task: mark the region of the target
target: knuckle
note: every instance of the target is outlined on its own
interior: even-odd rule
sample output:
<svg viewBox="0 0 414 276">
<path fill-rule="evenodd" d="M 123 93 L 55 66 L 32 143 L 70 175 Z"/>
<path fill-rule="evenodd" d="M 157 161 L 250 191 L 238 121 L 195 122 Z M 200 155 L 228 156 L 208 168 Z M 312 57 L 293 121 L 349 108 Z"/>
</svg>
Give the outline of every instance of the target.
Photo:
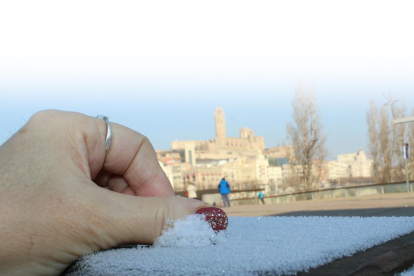
<svg viewBox="0 0 414 276">
<path fill-rule="evenodd" d="M 51 123 L 56 116 L 58 115 L 59 111 L 55 110 L 44 110 L 42 111 L 36 112 L 36 113 L 32 115 L 26 123 L 17 133 L 19 135 L 27 134 L 31 134 L 41 131 L 39 132 L 44 132 Z"/>
<path fill-rule="evenodd" d="M 47 121 L 51 121 L 52 120 L 58 116 L 61 115 L 62 111 L 54 110 L 44 110 L 37 112 L 33 115 L 31 117 L 28 122 L 29 123 L 35 123 L 33 124 L 43 123 Z"/>
<path fill-rule="evenodd" d="M 29 131 L 30 132 L 38 132 L 40 131 L 49 133 L 50 128 L 55 129 L 62 123 L 62 120 L 64 112 L 57 110 L 45 110 L 37 112 L 28 120 L 28 121 L 23 127 L 23 132 Z"/>
</svg>

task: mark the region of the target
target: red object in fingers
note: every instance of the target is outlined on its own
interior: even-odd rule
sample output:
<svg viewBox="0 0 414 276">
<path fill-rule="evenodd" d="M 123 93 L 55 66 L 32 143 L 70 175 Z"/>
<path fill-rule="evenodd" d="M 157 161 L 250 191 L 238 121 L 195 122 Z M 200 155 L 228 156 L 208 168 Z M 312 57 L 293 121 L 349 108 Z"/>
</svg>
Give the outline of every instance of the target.
<svg viewBox="0 0 414 276">
<path fill-rule="evenodd" d="M 218 232 L 226 229 L 228 225 L 228 218 L 226 214 L 222 209 L 214 207 L 203 207 L 201 208 L 196 210 L 195 214 L 204 214 L 206 220 L 210 225 L 214 231 Z"/>
</svg>

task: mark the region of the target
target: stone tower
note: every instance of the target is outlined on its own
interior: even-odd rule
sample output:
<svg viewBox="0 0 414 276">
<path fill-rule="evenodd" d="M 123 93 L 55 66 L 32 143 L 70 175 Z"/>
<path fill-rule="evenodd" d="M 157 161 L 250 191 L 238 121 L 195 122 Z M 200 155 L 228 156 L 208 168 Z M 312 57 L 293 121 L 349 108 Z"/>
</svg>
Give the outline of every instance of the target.
<svg viewBox="0 0 414 276">
<path fill-rule="evenodd" d="M 196 158 L 195 147 L 195 143 L 193 142 L 189 142 L 185 143 L 185 161 L 191 165 L 192 166 L 196 166 Z"/>
<path fill-rule="evenodd" d="M 223 108 L 216 108 L 215 111 L 215 119 L 216 141 L 216 145 L 219 147 L 226 147 L 227 138 L 226 137 L 226 131 L 225 116 Z"/>
</svg>

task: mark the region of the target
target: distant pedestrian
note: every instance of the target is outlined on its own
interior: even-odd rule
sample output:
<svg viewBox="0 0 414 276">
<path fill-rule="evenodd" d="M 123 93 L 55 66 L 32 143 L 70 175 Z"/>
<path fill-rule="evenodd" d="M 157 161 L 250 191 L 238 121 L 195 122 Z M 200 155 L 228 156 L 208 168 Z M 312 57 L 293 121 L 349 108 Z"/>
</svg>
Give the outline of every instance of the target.
<svg viewBox="0 0 414 276">
<path fill-rule="evenodd" d="M 258 196 L 261 200 L 263 204 L 265 204 L 264 200 L 264 196 L 262 192 L 260 191 L 258 195 Z"/>
<path fill-rule="evenodd" d="M 227 203 L 227 207 L 230 207 L 229 192 L 230 194 L 230 186 L 228 182 L 226 181 L 224 177 L 223 177 L 218 186 L 218 189 L 222 197 L 223 202 L 223 206 L 226 207 L 226 203 Z"/>
<path fill-rule="evenodd" d="M 196 194 L 197 189 L 196 186 L 191 183 L 187 186 L 188 198 L 197 198 L 197 192 Z"/>
</svg>

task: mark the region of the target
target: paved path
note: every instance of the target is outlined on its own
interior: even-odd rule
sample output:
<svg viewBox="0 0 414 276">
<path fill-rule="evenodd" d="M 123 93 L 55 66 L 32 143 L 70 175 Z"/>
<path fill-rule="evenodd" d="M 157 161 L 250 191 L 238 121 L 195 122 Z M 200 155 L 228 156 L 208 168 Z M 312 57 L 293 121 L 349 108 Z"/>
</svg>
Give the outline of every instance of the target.
<svg viewBox="0 0 414 276">
<path fill-rule="evenodd" d="M 289 203 L 246 205 L 238 205 L 222 209 L 230 216 L 267 216 L 271 215 L 298 216 L 351 216 L 414 216 L 414 194 L 411 194 L 409 198 L 405 192 L 400 194 L 394 194 L 344 198 L 338 199 L 332 199 L 309 201 L 301 201 Z"/>
</svg>

